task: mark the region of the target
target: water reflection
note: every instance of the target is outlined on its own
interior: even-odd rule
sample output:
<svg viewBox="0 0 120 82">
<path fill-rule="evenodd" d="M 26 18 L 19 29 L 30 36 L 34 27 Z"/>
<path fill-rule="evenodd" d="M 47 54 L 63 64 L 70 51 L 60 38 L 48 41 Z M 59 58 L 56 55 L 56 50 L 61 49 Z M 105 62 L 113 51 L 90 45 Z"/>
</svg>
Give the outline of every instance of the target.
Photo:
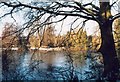
<svg viewBox="0 0 120 82">
<path fill-rule="evenodd" d="M 6 58 L 9 60 L 12 60 L 11 63 L 7 64 L 9 65 L 9 69 L 7 69 L 10 72 L 4 72 L 3 77 L 3 79 L 4 81 L 6 77 L 7 81 L 8 79 L 21 80 L 52 80 L 50 79 L 57 80 L 69 80 L 74 79 L 76 78 L 80 80 L 85 80 L 87 76 L 88 77 L 85 73 L 87 72 L 91 72 L 90 65 L 92 63 L 91 59 L 87 59 L 85 60 L 84 54 L 76 53 L 69 53 L 64 51 L 54 52 L 49 52 L 43 53 L 38 51 L 36 52 L 25 52 L 21 54 L 17 55 L 19 54 L 17 52 L 13 52 L 10 54 L 14 54 L 13 57 Z M 14 72 L 13 70 L 14 67 Z M 5 69 L 3 70 L 4 71 L 5 71 Z M 7 78 L 6 76 L 7 74 Z"/>
</svg>

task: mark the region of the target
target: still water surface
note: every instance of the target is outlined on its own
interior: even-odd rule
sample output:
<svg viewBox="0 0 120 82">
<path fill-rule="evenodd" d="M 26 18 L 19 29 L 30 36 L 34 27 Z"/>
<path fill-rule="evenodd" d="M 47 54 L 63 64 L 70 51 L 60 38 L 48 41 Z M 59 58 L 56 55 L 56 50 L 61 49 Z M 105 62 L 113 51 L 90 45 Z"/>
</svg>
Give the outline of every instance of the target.
<svg viewBox="0 0 120 82">
<path fill-rule="evenodd" d="M 40 51 L 34 52 L 29 52 L 19 53 L 15 51 L 11 53 L 6 58 L 8 62 L 5 62 L 3 65 L 3 80 L 67 80 L 76 79 L 80 80 L 93 79 L 97 79 L 100 74 L 100 70 L 95 71 L 95 68 L 92 68 L 96 63 L 94 62 L 96 61 L 90 58 L 85 58 L 85 54 L 79 52 L 69 53 L 71 52 L 61 51 L 57 52 L 53 51 L 49 52 L 38 52 Z M 92 70 L 94 69 L 94 71 Z M 4 63 L 4 60 L 3 61 Z"/>
</svg>

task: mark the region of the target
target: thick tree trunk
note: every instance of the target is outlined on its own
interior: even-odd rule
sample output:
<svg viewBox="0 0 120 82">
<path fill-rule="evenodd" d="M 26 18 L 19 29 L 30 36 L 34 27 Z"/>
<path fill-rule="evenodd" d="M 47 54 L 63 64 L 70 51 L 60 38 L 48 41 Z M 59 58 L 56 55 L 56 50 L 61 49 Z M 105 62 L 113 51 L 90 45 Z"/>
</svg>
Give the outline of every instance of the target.
<svg viewBox="0 0 120 82">
<path fill-rule="evenodd" d="M 117 78 L 117 74 L 119 70 L 119 63 L 116 52 L 115 47 L 113 35 L 112 30 L 112 21 L 108 20 L 109 21 L 105 21 L 101 26 L 100 24 L 101 35 L 102 43 L 99 51 L 101 52 L 103 56 L 104 68 L 104 74 L 103 72 L 104 77 L 108 78 L 110 80 L 116 80 Z"/>
</svg>

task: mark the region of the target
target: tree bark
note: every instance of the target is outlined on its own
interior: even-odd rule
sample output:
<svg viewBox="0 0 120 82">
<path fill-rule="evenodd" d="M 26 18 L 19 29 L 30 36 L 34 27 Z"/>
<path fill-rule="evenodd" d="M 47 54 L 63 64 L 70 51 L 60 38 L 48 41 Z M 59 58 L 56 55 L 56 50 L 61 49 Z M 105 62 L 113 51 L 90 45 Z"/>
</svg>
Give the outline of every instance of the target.
<svg viewBox="0 0 120 82">
<path fill-rule="evenodd" d="M 115 47 L 113 35 L 112 30 L 112 22 L 114 21 L 106 20 L 101 26 L 100 24 L 101 37 L 102 41 L 101 46 L 99 50 L 102 54 L 103 56 L 104 67 L 104 71 L 103 76 L 108 79 L 111 80 L 116 80 L 117 78 L 117 74 L 119 70 L 119 63 L 116 52 Z"/>
</svg>

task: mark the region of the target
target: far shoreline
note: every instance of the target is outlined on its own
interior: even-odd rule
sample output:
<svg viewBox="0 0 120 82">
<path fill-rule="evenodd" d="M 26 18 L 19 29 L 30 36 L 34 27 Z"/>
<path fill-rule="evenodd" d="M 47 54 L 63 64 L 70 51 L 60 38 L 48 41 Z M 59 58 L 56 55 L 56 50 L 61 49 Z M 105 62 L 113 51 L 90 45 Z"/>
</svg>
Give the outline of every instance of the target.
<svg viewBox="0 0 120 82">
<path fill-rule="evenodd" d="M 37 51 L 44 52 L 57 51 L 65 51 L 76 52 L 80 51 L 78 52 L 86 52 L 86 50 L 77 48 L 73 48 L 72 46 L 72 48 L 64 47 L 32 47 L 27 49 L 30 51 Z M 5 48 L 0 48 L 0 50 L 4 51 L 5 50 L 19 51 L 23 51 L 25 49 L 21 48 L 16 47 L 12 48 L 7 48 L 9 49 Z"/>
</svg>

